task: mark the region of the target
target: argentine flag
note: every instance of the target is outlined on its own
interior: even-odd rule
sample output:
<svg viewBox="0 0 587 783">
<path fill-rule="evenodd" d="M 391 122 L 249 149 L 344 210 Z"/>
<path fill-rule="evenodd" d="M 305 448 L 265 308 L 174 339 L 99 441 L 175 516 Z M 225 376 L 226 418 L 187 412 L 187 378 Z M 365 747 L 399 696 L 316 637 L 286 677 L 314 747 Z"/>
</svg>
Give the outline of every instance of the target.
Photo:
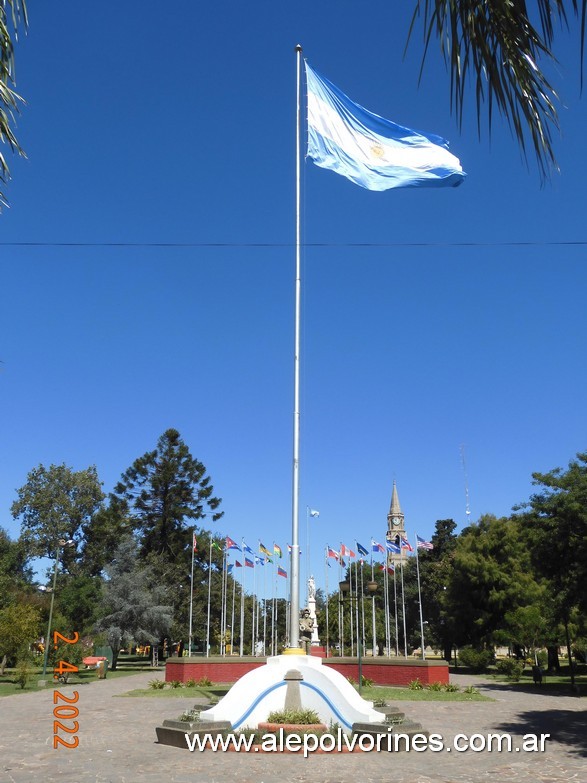
<svg viewBox="0 0 587 783">
<path fill-rule="evenodd" d="M 334 85 L 316 73 L 306 62 L 308 125 L 308 156 L 318 166 L 333 170 L 366 189 L 380 191 L 398 187 L 436 187 L 460 185 L 466 176 L 458 159 L 448 151 L 448 142 L 439 136 L 419 132 L 400 126 L 373 113 L 354 103 Z"/>
</svg>

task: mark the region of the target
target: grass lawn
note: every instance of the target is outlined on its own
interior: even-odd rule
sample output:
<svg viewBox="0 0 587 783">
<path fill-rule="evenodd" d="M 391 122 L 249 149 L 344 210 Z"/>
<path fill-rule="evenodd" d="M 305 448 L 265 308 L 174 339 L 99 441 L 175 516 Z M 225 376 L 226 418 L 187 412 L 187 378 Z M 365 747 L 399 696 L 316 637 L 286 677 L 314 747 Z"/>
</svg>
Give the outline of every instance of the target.
<svg viewBox="0 0 587 783">
<path fill-rule="evenodd" d="M 381 686 L 374 685 L 362 688 L 362 697 L 368 700 L 376 702 L 380 700 L 384 700 L 389 703 L 397 701 L 430 701 L 449 702 L 492 701 L 494 700 L 479 693 L 466 693 L 462 691 L 454 692 L 423 690 L 412 690 L 408 688 Z"/>
<path fill-rule="evenodd" d="M 534 684 L 531 671 L 525 671 L 518 682 L 513 682 L 502 676 L 495 674 L 490 675 L 490 679 L 500 684 L 506 684 L 510 687 L 523 691 L 542 692 L 550 694 L 569 695 L 571 691 L 570 676 L 562 670 L 561 674 L 555 675 L 543 674 L 543 679 L 542 684 L 538 685 Z M 575 676 L 575 683 L 578 687 L 581 694 L 587 693 L 587 672 L 584 667 L 580 667 Z"/>
<path fill-rule="evenodd" d="M 384 700 L 388 702 L 401 701 L 432 701 L 451 702 L 474 701 L 494 701 L 491 699 L 478 693 L 470 694 L 459 692 L 429 691 L 430 690 L 415 691 L 405 688 L 378 686 L 363 687 L 362 697 L 368 700 L 375 701 Z M 210 687 L 200 687 L 202 686 L 172 688 L 168 686 L 162 689 L 135 689 L 120 695 L 132 697 L 175 698 L 221 698 L 229 690 L 230 686 L 214 685 Z"/>
<path fill-rule="evenodd" d="M 107 675 L 108 679 L 123 677 L 146 671 L 152 671 L 154 679 L 164 677 L 164 667 L 152 669 L 148 659 L 135 656 L 120 656 L 116 671 L 108 670 Z M 22 693 L 27 693 L 40 690 L 37 680 L 42 679 L 42 666 L 31 666 L 32 673 L 28 682 L 24 689 L 14 682 L 16 670 L 7 668 L 4 675 L 0 677 L 0 697 Z M 73 674 L 68 680 L 67 685 L 52 680 L 53 673 L 52 669 L 48 669 L 45 678 L 48 682 L 44 689 L 51 689 L 82 685 L 97 679 L 97 671 L 93 669 L 86 669 L 82 666 L 79 672 Z"/>
</svg>

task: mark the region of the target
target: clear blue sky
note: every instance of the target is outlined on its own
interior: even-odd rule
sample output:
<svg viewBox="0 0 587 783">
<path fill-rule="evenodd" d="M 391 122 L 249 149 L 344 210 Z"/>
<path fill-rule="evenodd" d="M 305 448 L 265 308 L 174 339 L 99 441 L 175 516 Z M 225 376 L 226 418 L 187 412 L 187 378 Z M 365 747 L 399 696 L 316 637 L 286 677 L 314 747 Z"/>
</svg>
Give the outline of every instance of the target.
<svg viewBox="0 0 587 783">
<path fill-rule="evenodd" d="M 410 15 L 389 1 L 372 4 L 311 2 L 238 4 L 221 0 L 209 5 L 130 0 L 115 7 L 66 1 L 31 6 L 30 32 L 17 46 L 17 88 L 28 100 L 17 127 L 29 160 L 9 159 L 14 178 L 8 190 L 12 208 L 0 215 L 1 243 L 42 243 L 37 246 L 0 245 L 2 291 L 0 359 L 0 525 L 18 535 L 9 507 L 33 466 L 63 462 L 78 470 L 95 463 L 107 492 L 135 458 L 152 449 L 163 430 L 174 426 L 207 467 L 225 511 L 218 532 L 284 547 L 291 537 L 294 220 L 295 44 L 301 43 L 310 63 L 358 103 L 401 124 L 444 135 L 469 174 L 461 189 L 369 192 L 311 164 L 305 166 L 304 240 L 311 245 L 304 251 L 301 503 L 303 548 L 306 505 L 321 511 L 312 524 L 312 569 L 322 581 L 322 547 L 383 537 L 394 478 L 410 535 L 430 536 L 439 517 L 465 524 L 465 488 L 460 446 L 465 443 L 472 520 L 484 513 L 506 514 L 531 492 L 531 473 L 565 464 L 587 446 L 586 363 L 586 245 L 565 243 L 585 241 L 586 101 L 579 101 L 579 37 L 563 35 L 558 45 L 562 135 L 555 145 L 562 172 L 541 189 L 536 167 L 526 168 L 504 122 L 497 119 L 491 139 L 478 137 L 471 90 L 462 134 L 449 110 L 449 79 L 434 47 L 419 88 L 420 38 L 402 58 Z M 157 247 L 151 243 L 188 243 L 187 247 Z M 99 243 L 139 243 L 126 248 Z"/>
</svg>

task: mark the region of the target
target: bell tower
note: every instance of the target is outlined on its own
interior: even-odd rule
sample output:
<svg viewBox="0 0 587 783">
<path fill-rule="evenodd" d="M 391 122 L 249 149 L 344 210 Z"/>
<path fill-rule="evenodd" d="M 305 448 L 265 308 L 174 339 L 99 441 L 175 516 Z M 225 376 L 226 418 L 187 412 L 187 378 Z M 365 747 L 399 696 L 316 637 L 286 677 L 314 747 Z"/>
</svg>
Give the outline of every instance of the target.
<svg viewBox="0 0 587 783">
<path fill-rule="evenodd" d="M 395 480 L 394 479 L 390 509 L 387 518 L 388 529 L 386 535 L 386 540 L 391 543 L 400 546 L 400 537 L 406 538 L 405 522 L 405 518 L 401 509 Z M 389 565 L 395 565 L 400 563 L 402 559 L 402 553 L 397 553 L 387 552 L 387 561 Z"/>
</svg>

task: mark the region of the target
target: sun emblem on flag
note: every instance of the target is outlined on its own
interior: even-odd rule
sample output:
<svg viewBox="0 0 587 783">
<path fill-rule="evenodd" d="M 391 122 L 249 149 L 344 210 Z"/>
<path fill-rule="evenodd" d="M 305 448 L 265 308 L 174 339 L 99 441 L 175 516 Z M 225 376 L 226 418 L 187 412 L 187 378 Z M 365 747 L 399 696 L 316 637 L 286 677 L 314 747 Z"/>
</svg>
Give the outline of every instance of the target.
<svg viewBox="0 0 587 783">
<path fill-rule="evenodd" d="M 371 147 L 371 152 L 374 157 L 380 159 L 384 156 L 385 152 L 383 147 L 381 145 L 377 144 Z"/>
</svg>

